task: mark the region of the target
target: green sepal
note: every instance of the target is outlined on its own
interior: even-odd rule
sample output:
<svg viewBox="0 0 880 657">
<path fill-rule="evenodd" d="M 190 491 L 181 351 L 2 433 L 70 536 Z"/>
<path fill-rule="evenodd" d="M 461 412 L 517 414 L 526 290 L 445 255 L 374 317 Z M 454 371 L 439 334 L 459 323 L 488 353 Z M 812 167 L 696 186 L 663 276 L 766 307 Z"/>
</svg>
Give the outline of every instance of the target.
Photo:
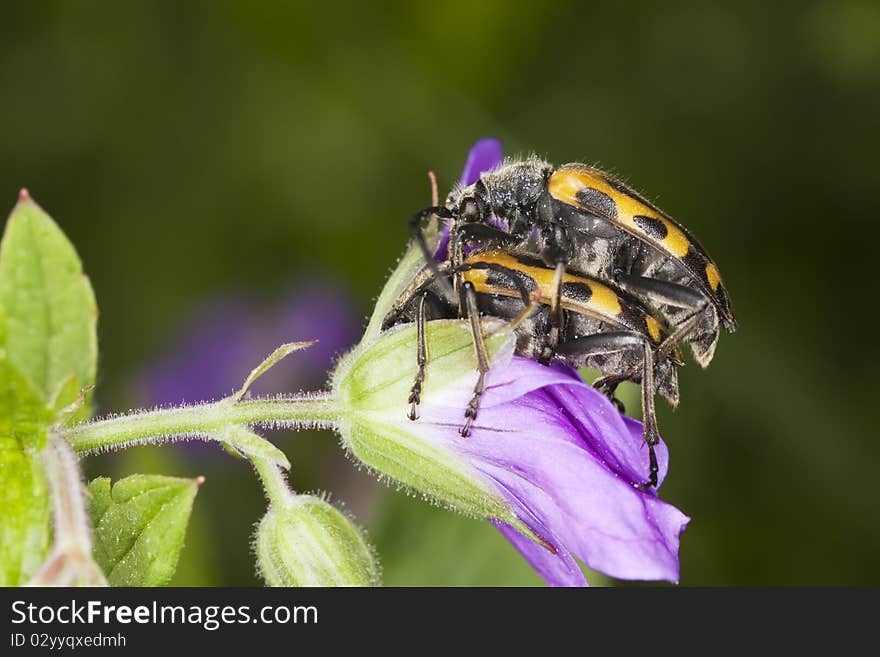
<svg viewBox="0 0 880 657">
<path fill-rule="evenodd" d="M 408 324 L 383 332 L 378 339 L 368 344 L 363 343 L 341 361 L 333 377 L 332 385 L 340 408 L 347 412 L 372 412 L 396 408 L 405 408 L 418 366 L 416 360 L 416 324 Z M 476 361 L 469 323 L 462 320 L 434 320 L 426 324 L 425 334 L 429 352 L 427 379 L 431 389 L 440 390 L 464 379 L 476 377 Z M 485 346 L 491 359 L 509 359 L 513 353 L 514 337 L 508 325 L 500 320 L 484 319 L 482 323 Z"/>
</svg>

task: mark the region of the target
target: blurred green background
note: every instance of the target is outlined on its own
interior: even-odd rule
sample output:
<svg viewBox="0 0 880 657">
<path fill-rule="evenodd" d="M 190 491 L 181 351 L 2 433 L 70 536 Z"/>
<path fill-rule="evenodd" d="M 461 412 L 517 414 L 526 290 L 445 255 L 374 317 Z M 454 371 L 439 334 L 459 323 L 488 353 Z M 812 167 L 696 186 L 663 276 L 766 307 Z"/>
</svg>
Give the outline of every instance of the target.
<svg viewBox="0 0 880 657">
<path fill-rule="evenodd" d="M 325 276 L 349 296 L 363 318 L 407 240 L 406 217 L 429 202 L 426 170 L 437 170 L 443 190 L 456 180 L 471 142 L 484 135 L 501 137 L 509 153 L 536 152 L 553 162 L 596 162 L 625 178 L 693 230 L 721 266 L 741 325 L 738 334 L 722 337 L 715 360 L 707 372 L 690 363 L 681 374 L 682 404 L 676 413 L 661 407 L 660 425 L 673 457 L 664 496 L 694 518 L 681 540 L 683 585 L 880 584 L 878 368 L 876 293 L 867 286 L 875 274 L 880 203 L 877 149 L 880 132 L 880 4 L 871 0 L 786 3 L 514 3 L 500 1 L 443 3 L 5 2 L 0 41 L 0 193 L 10 208 L 25 185 L 77 244 L 101 307 L 98 412 L 122 411 L 140 403 L 134 382 L 153 354 L 162 353 L 187 311 L 209 296 L 231 290 L 271 301 L 298 282 Z M 300 490 L 329 489 L 366 525 L 382 556 L 386 584 L 536 584 L 540 581 L 488 524 L 459 517 L 380 486 L 346 462 L 329 431 L 278 436 L 293 463 L 293 484 Z M 248 538 L 265 505 L 249 468 L 215 449 L 140 448 L 112 458 L 88 459 L 89 474 L 146 471 L 205 477 L 175 584 L 256 584 Z"/>
</svg>

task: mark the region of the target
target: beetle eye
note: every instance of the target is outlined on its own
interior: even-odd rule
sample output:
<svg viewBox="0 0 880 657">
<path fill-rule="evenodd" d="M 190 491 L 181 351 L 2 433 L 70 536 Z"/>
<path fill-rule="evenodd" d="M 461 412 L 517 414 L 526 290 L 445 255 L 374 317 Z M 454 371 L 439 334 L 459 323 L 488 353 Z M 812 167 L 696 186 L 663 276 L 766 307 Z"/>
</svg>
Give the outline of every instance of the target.
<svg viewBox="0 0 880 657">
<path fill-rule="evenodd" d="M 462 203 L 460 209 L 460 215 L 462 220 L 468 222 L 474 222 L 480 220 L 480 212 L 477 203 L 472 199 L 465 199 Z"/>
</svg>

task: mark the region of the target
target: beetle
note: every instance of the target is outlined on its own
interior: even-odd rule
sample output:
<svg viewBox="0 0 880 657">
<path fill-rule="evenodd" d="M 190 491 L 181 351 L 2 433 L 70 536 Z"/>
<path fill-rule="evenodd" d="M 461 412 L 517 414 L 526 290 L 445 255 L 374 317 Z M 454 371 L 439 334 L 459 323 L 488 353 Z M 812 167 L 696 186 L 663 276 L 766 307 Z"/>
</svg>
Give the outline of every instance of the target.
<svg viewBox="0 0 880 657">
<path fill-rule="evenodd" d="M 625 184 L 598 168 L 576 163 L 555 167 L 537 158 L 507 161 L 494 171 L 484 172 L 474 184 L 452 190 L 444 205 L 424 209 L 411 217 L 410 230 L 436 277 L 440 273 L 421 230 L 421 221 L 432 214 L 451 220 L 448 259 L 454 269 L 466 258 L 467 248 L 526 248 L 535 237 L 535 248 L 546 264 L 554 267 L 554 281 L 550 296 L 551 316 L 557 324 L 560 320 L 561 282 L 566 271 L 612 281 L 619 286 L 658 308 L 675 331 L 669 344 L 688 343 L 696 361 L 705 368 L 713 358 L 721 324 L 731 334 L 737 327 L 728 293 L 715 262 L 688 230 Z M 493 220 L 503 220 L 507 226 L 498 226 Z"/>
<path fill-rule="evenodd" d="M 576 367 L 591 366 L 604 375 L 594 384 L 613 400 L 616 386 L 626 380 L 641 384 L 645 442 L 649 447 L 649 476 L 644 485 L 657 486 L 657 464 L 654 448 L 659 439 L 653 395 L 660 394 L 674 407 L 679 399 L 676 367 L 681 363 L 677 348 L 668 348 L 657 358 L 672 335 L 661 318 L 656 316 L 636 297 L 614 286 L 591 277 L 565 273 L 560 284 L 561 323 L 554 323 L 551 310 L 555 273 L 540 258 L 526 252 L 491 249 L 470 254 L 456 268 L 447 263 L 437 266 L 441 276 L 461 275 L 461 302 L 439 283 L 431 268 L 425 268 L 399 297 L 384 321 L 385 329 L 403 322 L 417 322 L 417 372 L 410 396 L 410 419 L 416 420 L 425 381 L 428 352 L 425 335 L 425 323 L 433 319 L 465 317 L 469 320 L 476 353 L 479 376 L 460 431 L 462 436 L 468 436 L 476 419 L 489 365 L 479 320 L 482 314 L 512 321 L 517 340 L 516 354 L 546 363 L 558 359 Z"/>
</svg>

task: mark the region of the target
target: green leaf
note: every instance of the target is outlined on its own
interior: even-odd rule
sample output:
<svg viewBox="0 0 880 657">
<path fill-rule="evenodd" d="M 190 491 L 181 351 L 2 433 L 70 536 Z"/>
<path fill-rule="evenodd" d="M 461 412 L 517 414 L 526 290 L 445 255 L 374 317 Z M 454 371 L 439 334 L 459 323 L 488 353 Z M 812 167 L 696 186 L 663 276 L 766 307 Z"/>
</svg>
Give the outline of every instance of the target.
<svg viewBox="0 0 880 657">
<path fill-rule="evenodd" d="M 192 506 L 201 479 L 187 479 L 153 475 L 133 475 L 111 484 L 110 479 L 105 477 L 95 479 L 87 486 L 90 495 L 89 510 L 94 528 L 94 556 L 112 586 L 159 586 L 165 584 L 174 573 L 182 545 Z"/>
<path fill-rule="evenodd" d="M 7 319 L 3 344 L 8 359 L 57 411 L 75 402 L 79 390 L 94 383 L 97 358 L 96 320 L 97 310 L 93 292 L 75 249 L 57 225 L 23 190 L 19 201 L 9 218 L 0 247 L 0 303 Z"/>
<path fill-rule="evenodd" d="M 7 223 L 0 247 L 0 585 L 18 585 L 28 580 L 47 554 L 50 534 L 48 489 L 39 454 L 46 441 L 48 427 L 59 419 L 56 412 L 77 401 L 80 391 L 94 382 L 97 355 L 95 299 L 76 252 L 59 228 L 23 191 Z M 83 417 L 89 413 L 84 403 L 71 417 Z"/>
<path fill-rule="evenodd" d="M 48 552 L 50 534 L 48 489 L 38 451 L 46 444 L 46 427 L 53 417 L 38 393 L 22 375 L 8 362 L 0 347 L 0 586 L 14 586 L 24 583 L 37 569 Z"/>
</svg>

